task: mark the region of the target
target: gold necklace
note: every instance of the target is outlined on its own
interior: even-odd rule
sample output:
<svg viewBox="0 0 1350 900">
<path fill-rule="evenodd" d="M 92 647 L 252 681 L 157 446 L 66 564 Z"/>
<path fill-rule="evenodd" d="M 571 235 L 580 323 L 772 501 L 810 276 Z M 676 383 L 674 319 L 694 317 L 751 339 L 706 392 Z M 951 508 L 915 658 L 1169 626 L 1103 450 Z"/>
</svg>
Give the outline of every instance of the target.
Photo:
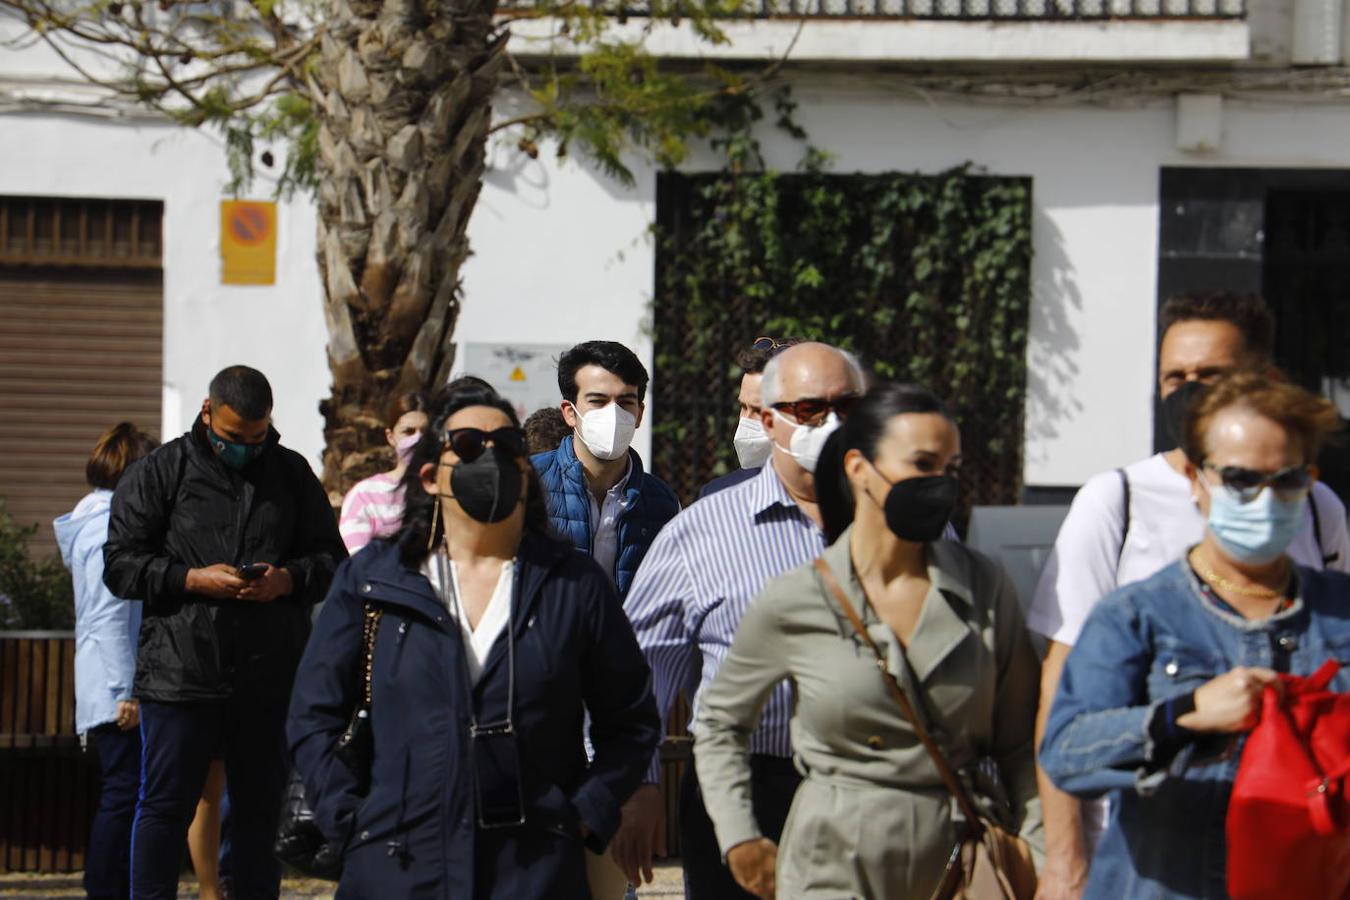
<svg viewBox="0 0 1350 900">
<path fill-rule="evenodd" d="M 1189 554 L 1189 561 L 1197 570 L 1203 580 L 1225 592 L 1253 598 L 1269 600 L 1286 598 L 1290 575 L 1286 572 L 1283 586 L 1277 590 L 1264 587 L 1256 590 L 1245 588 L 1221 576 L 1202 559 L 1199 547 L 1195 547 Z"/>
</svg>

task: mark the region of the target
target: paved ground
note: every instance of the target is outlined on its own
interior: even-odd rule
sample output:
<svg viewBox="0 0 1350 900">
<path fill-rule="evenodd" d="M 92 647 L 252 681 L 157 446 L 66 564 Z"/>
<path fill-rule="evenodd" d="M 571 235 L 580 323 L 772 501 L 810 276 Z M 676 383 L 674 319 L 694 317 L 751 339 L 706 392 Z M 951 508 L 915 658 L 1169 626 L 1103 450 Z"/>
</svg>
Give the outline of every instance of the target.
<svg viewBox="0 0 1350 900">
<path fill-rule="evenodd" d="M 0 875 L 0 898 L 42 898 L 46 900 L 82 900 L 85 896 L 81 886 L 80 874 L 46 876 L 21 874 Z M 658 867 L 654 883 L 638 890 L 640 900 L 672 900 L 683 897 L 682 874 L 677 862 Z M 298 898 L 332 898 L 333 886 L 327 882 L 288 878 L 283 884 L 282 900 L 294 900 Z M 180 884 L 180 898 L 196 898 L 195 882 L 185 878 Z"/>
</svg>

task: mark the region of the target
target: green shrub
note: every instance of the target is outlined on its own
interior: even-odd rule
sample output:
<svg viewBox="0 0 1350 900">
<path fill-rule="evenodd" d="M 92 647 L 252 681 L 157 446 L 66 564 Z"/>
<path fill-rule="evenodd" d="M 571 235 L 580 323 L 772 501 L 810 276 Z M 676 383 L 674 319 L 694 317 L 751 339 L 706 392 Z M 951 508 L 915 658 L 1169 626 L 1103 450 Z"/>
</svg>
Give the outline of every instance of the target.
<svg viewBox="0 0 1350 900">
<path fill-rule="evenodd" d="M 32 630 L 71 630 L 74 626 L 74 605 L 71 577 L 58 555 L 36 560 L 30 553 L 28 545 L 37 530 L 37 525 L 21 526 L 13 520 L 0 497 L 0 628 Z"/>
</svg>

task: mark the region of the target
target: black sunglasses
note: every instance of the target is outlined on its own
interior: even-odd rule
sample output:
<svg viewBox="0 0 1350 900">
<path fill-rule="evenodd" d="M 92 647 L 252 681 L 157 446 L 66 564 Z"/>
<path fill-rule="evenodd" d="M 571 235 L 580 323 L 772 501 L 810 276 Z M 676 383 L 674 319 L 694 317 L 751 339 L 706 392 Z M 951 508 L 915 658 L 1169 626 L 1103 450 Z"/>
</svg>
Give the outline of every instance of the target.
<svg viewBox="0 0 1350 900">
<path fill-rule="evenodd" d="M 1255 499 L 1263 487 L 1270 486 L 1277 494 L 1291 496 L 1306 490 L 1312 481 L 1312 474 L 1307 465 L 1292 465 L 1270 474 L 1239 466 L 1215 466 L 1207 461 L 1202 467 L 1217 472 L 1223 485 L 1237 494 L 1240 502 L 1245 504 Z"/>
<path fill-rule="evenodd" d="M 516 457 L 524 456 L 526 447 L 524 432 L 516 427 L 503 427 L 490 431 L 469 427 L 446 430 L 443 437 L 443 446 L 453 450 L 462 462 L 471 462 L 481 456 L 488 444 L 498 447 L 511 456 Z"/>
<path fill-rule="evenodd" d="M 769 351 L 774 355 L 790 347 L 802 342 L 801 338 L 785 338 L 781 340 L 768 336 L 762 336 L 755 338 L 751 345 L 751 349 L 762 351 Z"/>
<path fill-rule="evenodd" d="M 797 424 L 811 426 L 821 424 L 832 410 L 841 419 L 846 419 L 853 407 L 860 398 L 855 394 L 847 394 L 830 400 L 811 398 L 773 403 L 772 409 L 790 413 Z"/>
</svg>

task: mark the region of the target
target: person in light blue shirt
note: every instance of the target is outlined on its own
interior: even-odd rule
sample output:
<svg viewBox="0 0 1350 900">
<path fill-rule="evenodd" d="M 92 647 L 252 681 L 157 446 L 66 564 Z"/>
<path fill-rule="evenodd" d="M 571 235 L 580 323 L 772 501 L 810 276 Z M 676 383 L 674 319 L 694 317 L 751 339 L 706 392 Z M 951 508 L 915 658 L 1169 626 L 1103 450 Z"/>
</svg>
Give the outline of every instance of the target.
<svg viewBox="0 0 1350 900">
<path fill-rule="evenodd" d="M 140 756 L 139 713 L 132 689 L 142 604 L 115 597 L 103 584 L 103 548 L 107 535 L 113 489 L 126 468 L 158 447 L 158 441 L 124 421 L 105 433 L 96 444 L 86 467 L 86 480 L 93 490 L 53 523 L 63 561 L 72 574 L 76 612 L 75 636 L 76 729 L 94 746 L 102 774 L 102 791 L 89 838 L 84 885 L 90 898 L 125 898 L 129 893 L 130 836 L 139 782 Z"/>
</svg>

